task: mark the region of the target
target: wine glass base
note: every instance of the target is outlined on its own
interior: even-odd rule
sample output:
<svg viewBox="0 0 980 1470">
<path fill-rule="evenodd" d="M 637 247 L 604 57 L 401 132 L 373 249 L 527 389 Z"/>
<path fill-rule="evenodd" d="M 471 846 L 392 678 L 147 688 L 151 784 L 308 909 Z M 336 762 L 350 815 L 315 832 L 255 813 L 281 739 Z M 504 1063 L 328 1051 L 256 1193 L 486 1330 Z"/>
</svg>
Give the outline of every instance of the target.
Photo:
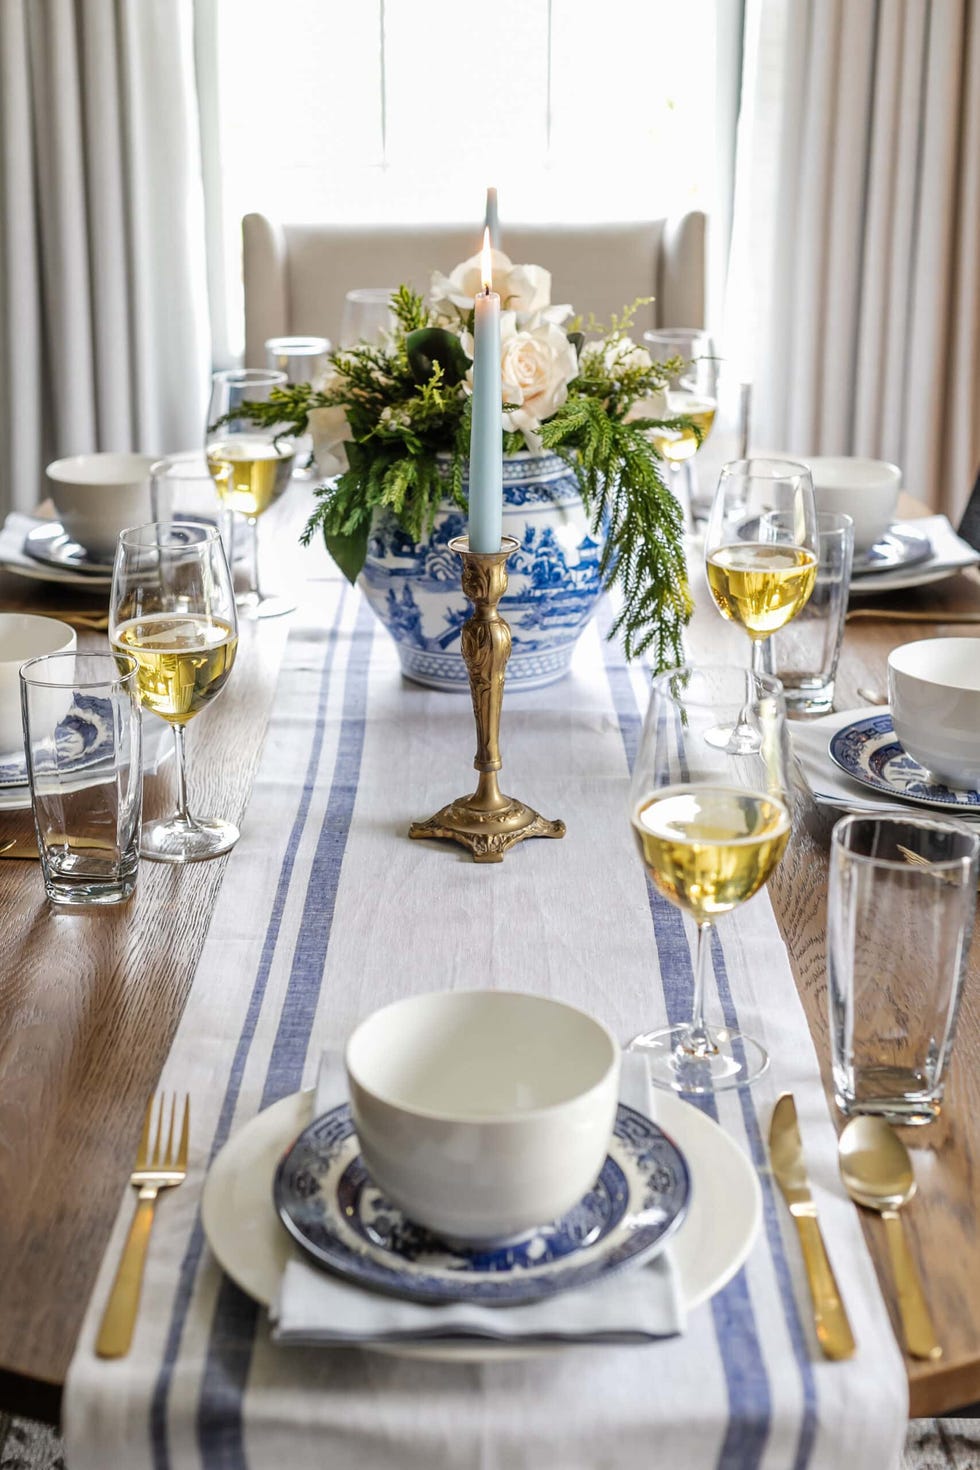
<svg viewBox="0 0 980 1470">
<path fill-rule="evenodd" d="M 235 825 L 220 819 L 203 819 L 193 818 L 189 824 L 175 819 L 160 820 L 143 825 L 141 844 L 141 856 L 149 860 L 180 864 L 210 859 L 231 851 L 241 834 Z"/>
<path fill-rule="evenodd" d="M 251 621 L 283 616 L 295 610 L 296 602 L 286 597 L 271 595 L 258 597 L 253 593 L 245 593 L 236 598 L 236 605 L 240 619 Z"/>
<path fill-rule="evenodd" d="M 629 1043 L 627 1050 L 645 1053 L 649 1060 L 650 1081 L 653 1085 L 689 1095 L 710 1095 L 722 1091 L 750 1085 L 765 1073 L 769 1065 L 769 1056 L 760 1044 L 740 1033 L 718 1028 L 706 1028 L 712 1051 L 706 1055 L 696 1054 L 690 1047 L 690 1028 L 684 1024 L 638 1036 Z"/>
</svg>

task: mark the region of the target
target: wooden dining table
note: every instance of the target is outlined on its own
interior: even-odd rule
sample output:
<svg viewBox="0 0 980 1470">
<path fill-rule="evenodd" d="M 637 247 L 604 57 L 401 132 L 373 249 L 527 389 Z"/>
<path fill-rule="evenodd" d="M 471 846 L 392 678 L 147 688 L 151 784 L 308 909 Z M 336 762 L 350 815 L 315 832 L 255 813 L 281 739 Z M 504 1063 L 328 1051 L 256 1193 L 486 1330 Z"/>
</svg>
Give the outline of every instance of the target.
<svg viewBox="0 0 980 1470">
<path fill-rule="evenodd" d="M 89 1296 L 134 1158 L 145 1108 L 167 1057 L 205 938 L 227 858 L 179 868 L 145 861 L 133 900 L 112 910 L 56 910 L 45 901 L 38 862 L 0 859 L 0 1407 L 57 1423 L 62 1389 Z M 912 1418 L 940 1413 L 980 1400 L 980 1071 L 980 931 L 972 943 L 955 1052 L 941 1118 L 925 1129 L 903 1131 L 914 1156 L 919 1192 L 906 1221 L 945 1353 L 939 1361 L 907 1361 Z M 189 730 L 188 753 L 192 806 L 243 820 L 276 686 L 288 619 L 243 623 L 236 670 L 220 700 Z M 828 844 L 835 813 L 804 799 L 789 851 L 770 883 L 770 894 L 821 1061 L 824 1086 L 831 1097 L 826 989 L 826 913 Z M 970 631 L 958 618 L 980 617 L 980 576 L 969 571 L 937 584 L 854 605 L 881 613 L 848 621 L 835 699 L 840 709 L 868 703 L 858 689 L 883 689 L 887 654 L 898 642 Z M 104 611 L 107 599 L 0 571 L 0 607 L 61 614 Z M 296 533 L 304 508 L 303 487 L 297 486 L 264 519 L 264 548 L 284 583 L 293 586 L 309 567 L 296 552 Z M 899 1320 L 882 1222 L 862 1211 L 863 1225 L 897 1335 Z M 687 645 L 694 658 L 717 653 L 718 614 L 702 606 L 692 624 Z M 144 810 L 150 817 L 173 802 L 171 761 L 145 781 Z M 0 839 L 32 840 L 29 811 L 0 812 Z M 105 634 L 79 625 L 79 647 L 105 647 Z M 938 621 L 902 620 L 911 611 Z"/>
</svg>

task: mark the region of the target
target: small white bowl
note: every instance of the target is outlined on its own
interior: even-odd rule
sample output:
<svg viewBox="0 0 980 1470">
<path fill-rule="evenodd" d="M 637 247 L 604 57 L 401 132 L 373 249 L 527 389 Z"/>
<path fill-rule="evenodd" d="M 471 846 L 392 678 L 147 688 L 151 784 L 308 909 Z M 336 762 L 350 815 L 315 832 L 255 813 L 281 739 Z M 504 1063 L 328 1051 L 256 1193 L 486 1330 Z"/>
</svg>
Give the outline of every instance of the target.
<svg viewBox="0 0 980 1470">
<path fill-rule="evenodd" d="M 954 786 L 973 790 L 980 789 L 980 638 L 952 637 L 909 642 L 891 651 L 888 660 L 888 693 L 895 733 L 903 748 L 933 775 Z"/>
<path fill-rule="evenodd" d="M 818 457 L 807 460 L 813 478 L 814 496 L 817 510 L 844 513 L 854 520 L 854 550 L 867 551 L 885 534 L 896 518 L 898 496 L 902 482 L 902 472 L 897 465 L 875 459 L 856 457 Z"/>
<path fill-rule="evenodd" d="M 0 613 L 0 757 L 23 751 L 24 745 L 21 705 L 19 672 L 22 665 L 32 658 L 52 653 L 73 651 L 76 647 L 76 633 L 68 624 L 46 616 L 21 613 Z"/>
<path fill-rule="evenodd" d="M 150 470 L 157 456 L 126 453 L 94 453 L 77 455 L 52 462 L 46 469 L 50 493 L 61 523 L 68 535 L 95 558 L 111 562 L 114 555 L 118 533 L 128 527 L 144 523 L 150 518 Z"/>
<path fill-rule="evenodd" d="M 366 1167 L 386 1196 L 412 1219 L 450 1240 L 473 1245 L 511 1240 L 562 1215 L 590 1190 L 602 1167 L 614 1123 L 619 1088 L 620 1048 L 605 1026 L 584 1012 L 554 1000 L 515 992 L 454 990 L 411 997 L 376 1011 L 353 1032 L 345 1053 L 353 1117 Z"/>
</svg>

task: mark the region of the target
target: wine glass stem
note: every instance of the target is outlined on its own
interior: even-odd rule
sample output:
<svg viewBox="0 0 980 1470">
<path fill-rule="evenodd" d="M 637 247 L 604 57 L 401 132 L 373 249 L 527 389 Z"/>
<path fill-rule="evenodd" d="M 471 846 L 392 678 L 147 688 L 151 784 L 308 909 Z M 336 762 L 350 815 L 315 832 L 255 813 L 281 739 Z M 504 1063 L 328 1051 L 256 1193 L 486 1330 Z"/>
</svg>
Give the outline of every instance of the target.
<svg viewBox="0 0 980 1470">
<path fill-rule="evenodd" d="M 764 676 L 768 673 L 765 649 L 767 639 L 751 638 L 751 666 L 753 674 L 757 676 Z"/>
<path fill-rule="evenodd" d="M 175 820 L 189 828 L 194 824 L 189 812 L 187 802 L 186 757 L 183 725 L 174 723 L 173 728 L 176 758 L 177 792 Z"/>
<path fill-rule="evenodd" d="M 256 601 L 260 602 L 262 598 L 259 581 L 259 549 L 258 526 L 257 518 L 248 516 L 248 524 L 250 529 L 251 543 L 251 569 L 249 590 L 254 596 Z"/>
<path fill-rule="evenodd" d="M 700 922 L 698 927 L 694 974 L 694 983 L 690 1032 L 684 1049 L 687 1054 L 699 1058 L 706 1058 L 715 1054 L 716 1049 L 711 1040 L 704 1018 L 704 999 L 707 976 L 710 965 L 710 954 L 712 923 Z"/>
</svg>

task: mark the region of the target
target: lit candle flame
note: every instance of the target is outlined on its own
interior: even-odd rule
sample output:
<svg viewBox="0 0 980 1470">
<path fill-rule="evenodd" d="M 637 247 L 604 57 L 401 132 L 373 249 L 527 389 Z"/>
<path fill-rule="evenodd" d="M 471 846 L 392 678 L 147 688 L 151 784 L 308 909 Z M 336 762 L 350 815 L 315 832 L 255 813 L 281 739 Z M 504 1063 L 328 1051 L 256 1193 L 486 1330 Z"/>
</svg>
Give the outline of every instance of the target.
<svg viewBox="0 0 980 1470">
<path fill-rule="evenodd" d="M 485 229 L 481 257 L 481 273 L 483 290 L 488 294 L 492 289 L 492 256 L 489 225 Z"/>
</svg>

